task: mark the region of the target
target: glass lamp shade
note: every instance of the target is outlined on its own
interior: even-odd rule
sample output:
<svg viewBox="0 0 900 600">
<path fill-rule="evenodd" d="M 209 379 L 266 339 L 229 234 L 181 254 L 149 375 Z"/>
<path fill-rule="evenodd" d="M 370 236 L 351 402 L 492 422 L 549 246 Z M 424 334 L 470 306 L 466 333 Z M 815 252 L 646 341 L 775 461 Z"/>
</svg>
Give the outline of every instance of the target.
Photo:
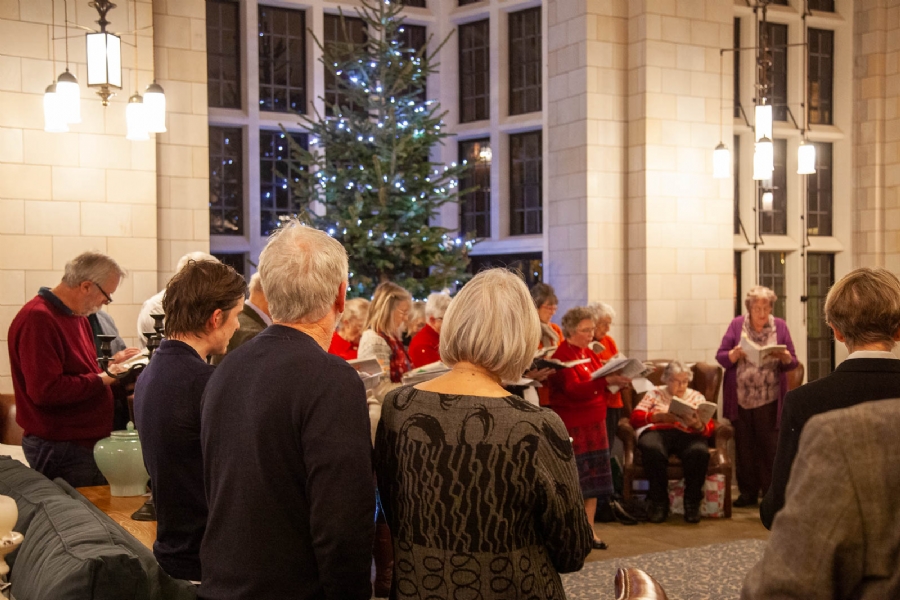
<svg viewBox="0 0 900 600">
<path fill-rule="evenodd" d="M 761 210 L 767 212 L 773 211 L 774 205 L 774 196 L 772 191 L 766 191 L 762 194 L 761 205 Z"/>
<path fill-rule="evenodd" d="M 798 149 L 798 166 L 797 173 L 803 175 L 812 174 L 816 173 L 815 162 L 816 164 L 816 149 L 814 145 L 802 141 Z"/>
<path fill-rule="evenodd" d="M 771 179 L 774 169 L 774 150 L 772 142 L 768 137 L 763 137 L 756 143 L 754 152 L 753 163 L 753 180 L 766 180 Z"/>
<path fill-rule="evenodd" d="M 99 86 L 106 85 L 118 88 L 122 88 L 121 67 L 121 41 L 119 37 L 113 34 L 103 32 L 99 33 L 90 33 L 86 35 L 87 65 L 87 86 Z"/>
<path fill-rule="evenodd" d="M 731 177 L 731 155 L 729 151 L 721 141 L 714 151 L 713 160 L 713 177 L 717 179 L 723 179 Z"/>
<path fill-rule="evenodd" d="M 126 139 L 134 141 L 141 141 L 149 139 L 145 109 L 142 97 L 138 94 L 134 94 L 129 99 L 126 109 L 126 118 L 127 130 Z"/>
<path fill-rule="evenodd" d="M 143 97 L 148 132 L 161 133 L 166 131 L 165 121 L 166 109 L 166 99 L 163 88 L 155 82 L 148 86 Z"/>
<path fill-rule="evenodd" d="M 80 101 L 80 89 L 77 79 L 67 70 L 59 76 L 56 83 L 56 92 L 60 100 L 60 104 L 66 123 L 72 124 L 81 122 Z"/>
<path fill-rule="evenodd" d="M 57 91 L 56 83 L 53 83 L 46 88 L 43 100 L 45 126 L 44 130 L 47 132 L 68 132 L 69 128 L 66 122 L 60 97 Z"/>
<path fill-rule="evenodd" d="M 755 108 L 755 132 L 757 141 L 764 137 L 771 139 L 773 135 L 773 114 L 771 105 L 757 105 Z"/>
</svg>

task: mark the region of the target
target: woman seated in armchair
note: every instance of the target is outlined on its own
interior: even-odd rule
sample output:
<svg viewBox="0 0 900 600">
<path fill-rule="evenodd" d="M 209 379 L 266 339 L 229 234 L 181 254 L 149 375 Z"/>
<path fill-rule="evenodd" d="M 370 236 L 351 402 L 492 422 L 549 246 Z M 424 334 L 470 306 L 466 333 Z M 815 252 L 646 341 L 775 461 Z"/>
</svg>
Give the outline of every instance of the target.
<svg viewBox="0 0 900 600">
<path fill-rule="evenodd" d="M 645 472 L 649 482 L 648 498 L 650 502 L 649 521 L 655 523 L 664 522 L 668 516 L 667 468 L 669 455 L 678 455 L 683 465 L 685 480 L 684 505 L 684 520 L 689 523 L 698 523 L 700 519 L 700 505 L 710 457 L 708 441 L 715 427 L 712 419 L 703 424 L 695 410 L 689 420 L 684 420 L 668 412 L 672 398 L 676 397 L 695 408 L 705 401 L 704 395 L 687 387 L 693 376 L 693 372 L 678 361 L 671 361 L 665 368 L 661 378 L 663 385 L 647 392 L 632 413 L 630 419 L 639 436 L 638 443 Z"/>
</svg>

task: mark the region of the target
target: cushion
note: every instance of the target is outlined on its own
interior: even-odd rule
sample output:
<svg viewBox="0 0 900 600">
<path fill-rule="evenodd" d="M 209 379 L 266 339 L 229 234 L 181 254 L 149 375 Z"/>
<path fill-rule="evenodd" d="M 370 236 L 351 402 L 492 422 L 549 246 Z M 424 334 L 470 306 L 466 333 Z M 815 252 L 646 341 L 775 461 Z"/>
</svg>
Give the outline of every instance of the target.
<svg viewBox="0 0 900 600">
<path fill-rule="evenodd" d="M 35 600 L 51 598 L 62 600 L 85 598 L 97 600 L 127 599 L 142 600 L 150 598 L 147 579 L 140 561 L 122 542 L 122 534 L 111 520 L 96 516 L 77 500 L 65 496 L 45 499 L 36 509 L 10 578 L 13 595 L 19 600 Z"/>
</svg>

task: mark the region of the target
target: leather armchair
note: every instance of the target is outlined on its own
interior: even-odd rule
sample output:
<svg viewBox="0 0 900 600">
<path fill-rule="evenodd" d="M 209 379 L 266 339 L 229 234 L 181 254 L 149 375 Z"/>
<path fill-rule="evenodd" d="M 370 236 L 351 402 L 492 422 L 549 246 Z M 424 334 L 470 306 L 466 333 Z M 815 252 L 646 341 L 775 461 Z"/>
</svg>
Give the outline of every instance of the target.
<svg viewBox="0 0 900 600">
<path fill-rule="evenodd" d="M 615 578 L 615 596 L 617 600 L 668 600 L 666 593 L 656 580 L 643 570 L 631 567 L 618 568 Z"/>
<path fill-rule="evenodd" d="M 734 434 L 733 427 L 724 421 L 717 420 L 714 431 L 710 439 L 710 460 L 707 475 L 723 474 L 725 479 L 725 496 L 724 503 L 725 517 L 729 519 L 732 515 L 731 504 L 731 488 L 733 468 L 727 449 L 728 441 L 732 439 Z M 623 418 L 618 422 L 617 437 L 623 442 L 624 450 L 623 479 L 623 496 L 626 502 L 633 496 L 633 480 L 646 478 L 637 444 L 637 435 L 628 418 Z M 692 366 L 693 378 L 689 387 L 702 393 L 709 402 L 717 403 L 724 371 L 720 366 L 701 362 Z M 667 471 L 668 480 L 678 480 L 684 477 L 681 461 L 676 456 L 670 456 Z M 656 364 L 654 372 L 647 378 L 658 386 L 666 361 L 647 361 Z M 640 395 L 634 394 L 634 407 L 639 401 Z"/>
<path fill-rule="evenodd" d="M 21 445 L 22 441 L 23 431 L 21 427 L 16 423 L 16 413 L 15 396 L 12 394 L 0 394 L 0 443 L 11 445 Z"/>
</svg>

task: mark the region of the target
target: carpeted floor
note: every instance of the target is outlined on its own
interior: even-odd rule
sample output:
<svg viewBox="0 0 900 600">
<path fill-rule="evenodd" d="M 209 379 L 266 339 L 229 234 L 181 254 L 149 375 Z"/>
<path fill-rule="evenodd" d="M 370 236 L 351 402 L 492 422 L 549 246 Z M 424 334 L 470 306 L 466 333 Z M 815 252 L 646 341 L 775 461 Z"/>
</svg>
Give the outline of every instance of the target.
<svg viewBox="0 0 900 600">
<path fill-rule="evenodd" d="M 635 567 L 644 570 L 660 583 L 670 600 L 730 600 L 739 598 L 742 581 L 747 570 L 761 558 L 767 542 L 760 540 L 740 540 L 732 542 L 590 562 L 580 572 L 562 576 L 568 600 L 610 600 L 614 598 L 614 577 L 619 567 Z"/>
</svg>

